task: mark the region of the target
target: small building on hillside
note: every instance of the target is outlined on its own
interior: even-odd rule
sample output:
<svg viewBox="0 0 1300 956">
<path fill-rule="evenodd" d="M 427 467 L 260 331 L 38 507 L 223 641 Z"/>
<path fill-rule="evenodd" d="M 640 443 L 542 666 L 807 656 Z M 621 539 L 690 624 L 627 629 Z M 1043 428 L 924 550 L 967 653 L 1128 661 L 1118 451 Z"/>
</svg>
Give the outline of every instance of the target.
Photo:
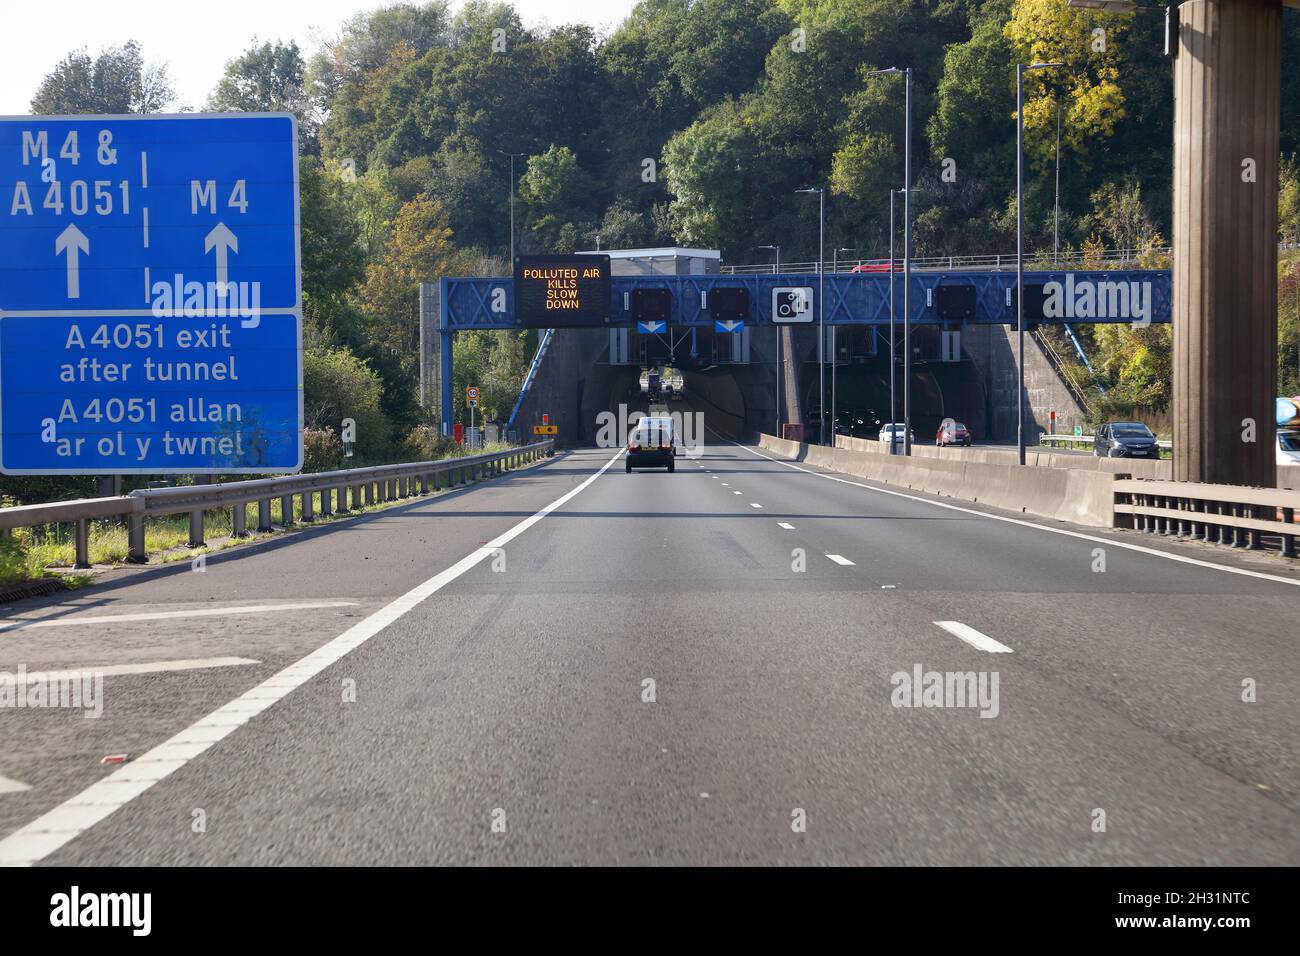
<svg viewBox="0 0 1300 956">
<path fill-rule="evenodd" d="M 597 254 L 610 256 L 612 275 L 705 275 L 717 274 L 720 270 L 721 251 L 673 247 L 664 248 L 587 250 L 580 254 Z"/>
</svg>

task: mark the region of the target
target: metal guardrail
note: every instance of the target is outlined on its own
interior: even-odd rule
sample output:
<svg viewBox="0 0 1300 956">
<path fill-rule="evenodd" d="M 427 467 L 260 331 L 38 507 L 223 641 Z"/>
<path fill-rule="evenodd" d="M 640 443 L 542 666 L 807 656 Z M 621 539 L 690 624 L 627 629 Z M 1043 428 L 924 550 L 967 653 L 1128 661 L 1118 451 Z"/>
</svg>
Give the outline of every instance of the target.
<svg viewBox="0 0 1300 956">
<path fill-rule="evenodd" d="M 1071 443 L 1093 445 L 1095 441 L 1095 436 L 1091 435 L 1078 436 L 1058 434 L 1041 434 L 1038 439 L 1041 445 L 1050 445 L 1055 442 Z M 1172 449 L 1172 442 L 1168 440 L 1161 440 L 1157 439 L 1156 444 L 1161 449 Z"/>
<path fill-rule="evenodd" d="M 1300 531 L 1296 524 L 1296 512 L 1300 505 L 1300 492 L 1224 485 L 1148 480 L 1120 479 L 1115 482 L 1115 515 L 1128 515 L 1132 527 L 1145 533 L 1180 536 L 1239 548 L 1260 549 L 1264 535 L 1280 538 L 1282 556 L 1296 558 L 1296 538 Z"/>
<path fill-rule="evenodd" d="M 302 522 L 337 513 L 342 514 L 371 504 L 407 498 L 493 476 L 554 453 L 554 440 L 544 440 L 504 451 L 433 461 L 397 464 L 215 484 L 138 490 L 126 496 L 65 501 L 0 509 L 0 532 L 6 535 L 14 529 L 57 523 L 75 523 L 76 570 L 89 568 L 89 521 L 122 516 L 128 521 L 129 562 L 146 563 L 145 526 L 146 517 L 190 513 L 189 547 L 204 545 L 204 512 L 233 506 L 232 537 L 248 536 L 244 505 L 258 502 L 258 531 L 271 531 L 271 499 L 281 498 L 282 528 L 294 524 L 293 497 L 299 496 Z"/>
</svg>

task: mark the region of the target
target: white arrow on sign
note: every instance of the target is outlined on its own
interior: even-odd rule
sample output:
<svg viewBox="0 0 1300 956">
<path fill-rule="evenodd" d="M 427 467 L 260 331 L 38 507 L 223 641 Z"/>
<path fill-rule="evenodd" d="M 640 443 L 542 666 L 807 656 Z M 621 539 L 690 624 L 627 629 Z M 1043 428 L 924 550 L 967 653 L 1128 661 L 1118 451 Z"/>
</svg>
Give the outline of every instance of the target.
<svg viewBox="0 0 1300 956">
<path fill-rule="evenodd" d="M 638 329 L 643 332 L 652 334 L 664 331 L 666 327 L 666 322 L 660 321 L 643 321 L 638 323 Z"/>
<path fill-rule="evenodd" d="M 89 241 L 75 224 L 70 224 L 55 240 L 55 256 L 66 253 L 67 259 L 67 296 L 71 299 L 79 298 L 79 255 L 89 253 Z"/>
<path fill-rule="evenodd" d="M 228 251 L 238 252 L 238 242 L 236 237 L 221 221 L 205 236 L 205 253 L 216 250 L 216 282 L 223 291 L 228 281 Z"/>
<path fill-rule="evenodd" d="M 732 320 L 726 321 L 719 321 L 716 323 L 717 327 L 727 332 L 733 332 L 739 327 L 743 327 L 743 322 Z"/>
</svg>

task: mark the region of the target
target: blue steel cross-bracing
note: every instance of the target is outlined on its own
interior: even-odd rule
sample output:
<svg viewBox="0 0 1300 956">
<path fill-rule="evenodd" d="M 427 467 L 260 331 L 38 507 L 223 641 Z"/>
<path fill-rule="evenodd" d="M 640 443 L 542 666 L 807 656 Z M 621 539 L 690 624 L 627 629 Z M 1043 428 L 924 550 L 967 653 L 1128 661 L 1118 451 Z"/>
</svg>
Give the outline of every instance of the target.
<svg viewBox="0 0 1300 956">
<path fill-rule="evenodd" d="M 630 293 L 636 289 L 666 288 L 671 294 L 670 326 L 711 327 L 713 321 L 700 297 L 717 287 L 743 287 L 750 291 L 751 310 L 748 325 L 771 325 L 771 293 L 775 287 L 812 288 L 812 315 L 816 316 L 816 279 L 805 274 L 740 276 L 612 276 L 609 327 L 632 327 L 636 323 L 630 310 Z M 1015 274 L 1005 272 L 928 272 L 912 274 L 912 323 L 923 325 L 939 324 L 940 319 L 930 297 L 940 285 L 965 285 L 977 288 L 977 313 L 973 324 L 1015 325 Z M 448 332 L 470 329 L 517 329 L 512 278 L 444 278 L 442 306 Z M 827 274 L 826 278 L 826 323 L 841 325 L 889 325 L 889 274 Z M 1171 280 L 1168 270 L 1133 270 L 1110 272 L 1026 272 L 1026 286 L 1053 281 L 1064 282 L 1067 275 L 1096 282 L 1151 282 L 1153 324 L 1170 322 Z M 1043 322 L 1130 322 L 1129 318 L 1083 318 L 1067 316 Z M 903 276 L 896 274 L 896 307 L 901 304 Z"/>
<path fill-rule="evenodd" d="M 749 289 L 751 311 L 745 322 L 750 326 L 772 326 L 772 290 L 778 287 L 811 288 L 811 316 L 816 316 L 817 279 L 804 274 L 782 275 L 663 276 L 612 276 L 609 321 L 599 328 L 635 327 L 635 319 L 631 311 L 631 292 L 637 289 L 667 288 L 671 295 L 669 327 L 712 328 L 713 320 L 706 305 L 707 293 L 718 287 Z M 442 278 L 440 318 L 442 424 L 444 435 L 453 429 L 452 378 L 452 339 L 456 330 L 521 328 L 515 317 L 513 278 Z M 911 281 L 912 325 L 941 325 L 934 292 L 941 286 L 973 286 L 976 290 L 976 315 L 970 325 L 1016 325 L 1016 277 L 1013 272 L 914 272 Z M 889 326 L 889 284 L 894 281 L 896 308 L 903 302 L 901 274 L 843 273 L 825 275 L 827 325 Z M 1150 283 L 1150 323 L 1162 325 L 1171 321 L 1172 276 L 1168 270 L 1127 270 L 1121 271 L 1025 272 L 1026 287 L 1049 282 L 1065 283 L 1068 276 L 1094 283 Z M 1045 324 L 1090 323 L 1130 323 L 1133 319 L 1121 316 L 1087 317 L 1068 314 L 1040 320 Z M 895 321 L 905 321 L 900 307 Z"/>
</svg>

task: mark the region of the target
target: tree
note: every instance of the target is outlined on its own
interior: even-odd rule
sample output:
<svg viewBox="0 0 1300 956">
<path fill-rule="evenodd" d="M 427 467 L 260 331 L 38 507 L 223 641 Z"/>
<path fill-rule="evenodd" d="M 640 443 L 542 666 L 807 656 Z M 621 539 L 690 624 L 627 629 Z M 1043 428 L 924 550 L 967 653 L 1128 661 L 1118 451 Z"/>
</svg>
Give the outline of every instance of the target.
<svg viewBox="0 0 1300 956">
<path fill-rule="evenodd" d="M 367 267 L 365 281 L 357 292 L 358 306 L 365 317 L 367 338 L 376 355 L 385 355 L 406 380 L 402 383 L 388 381 L 391 386 L 404 385 L 412 391 L 418 379 L 418 296 L 420 283 L 458 272 L 464 263 L 451 243 L 451 233 L 444 210 L 427 197 L 421 196 L 404 204 L 395 216 L 384 257 Z"/>
<path fill-rule="evenodd" d="M 719 247 L 725 244 L 726 237 L 738 233 L 749 218 L 753 196 L 746 177 L 755 171 L 757 146 L 737 106 L 728 102 L 671 139 L 664 152 L 664 171 L 674 198 L 674 213 L 682 241 L 694 246 Z"/>
<path fill-rule="evenodd" d="M 140 46 L 133 40 L 120 47 L 107 47 L 93 60 L 84 48 L 71 52 L 43 79 L 31 101 L 31 112 L 38 115 L 155 113 L 163 109 L 176 98 L 164 64 L 145 64 Z"/>
<path fill-rule="evenodd" d="M 266 42 L 259 45 L 254 39 L 253 44 L 239 56 L 227 62 L 223 77 L 209 98 L 206 109 L 213 112 L 288 112 L 294 114 L 299 124 L 300 144 L 304 152 L 314 152 L 317 123 L 315 111 L 304 87 L 304 61 L 297 43 Z"/>
<path fill-rule="evenodd" d="M 360 84 L 366 76 L 386 66 L 395 51 L 399 49 L 420 56 L 437 45 L 446 45 L 449 16 L 447 0 L 434 0 L 417 5 L 407 3 L 395 4 L 372 11 L 356 14 L 345 23 L 338 36 L 325 44 L 325 48 L 313 58 L 306 75 L 306 85 L 315 100 L 326 104 L 346 86 Z"/>
<path fill-rule="evenodd" d="M 589 228 L 589 201 L 591 194 L 589 179 L 579 166 L 576 154 L 568 147 L 551 146 L 544 153 L 530 158 L 520 183 L 519 196 L 527 211 L 528 223 L 526 227 L 532 248 L 558 252 L 571 252 L 576 244 L 582 241 L 583 228 Z"/>
<path fill-rule="evenodd" d="M 364 361 L 345 348 L 307 349 L 303 355 L 304 419 L 306 428 L 321 431 L 329 429 L 341 434 L 343 420 L 350 417 L 356 424 L 356 457 L 359 462 L 380 462 L 385 459 L 393 439 L 392 426 L 382 410 L 383 383 L 379 375 Z"/>
<path fill-rule="evenodd" d="M 945 53 L 943 74 L 937 88 L 935 110 L 927 126 L 932 155 L 956 159 L 961 178 L 980 178 L 997 194 L 1004 194 L 1014 187 L 1014 139 L 1008 118 L 1014 116 L 1015 100 L 1009 67 L 1013 52 L 1003 29 L 1009 18 L 1013 0 L 990 0 L 981 7 L 972 24 L 970 40 L 951 46 Z"/>
<path fill-rule="evenodd" d="M 1026 152 L 1042 169 L 1054 155 L 1056 119 L 1058 102 L 1064 110 L 1062 141 L 1077 155 L 1084 156 L 1095 143 L 1110 137 L 1126 114 L 1126 98 L 1120 84 L 1118 51 L 1129 28 L 1132 14 L 1108 14 L 1069 6 L 1065 0 L 1016 0 L 1004 32 L 1011 45 L 1012 63 L 1054 62 L 1063 64 L 1063 69 L 1030 73 L 1025 78 L 1024 126 L 1026 133 Z"/>
<path fill-rule="evenodd" d="M 364 276 L 360 231 L 347 194 L 347 184 L 342 181 L 336 170 L 326 170 L 317 160 L 305 158 L 300 162 L 301 249 L 303 264 L 303 289 L 306 296 L 313 298 L 340 296 L 360 281 Z"/>
<path fill-rule="evenodd" d="M 1092 230 L 1102 240 L 1104 248 L 1118 249 L 1125 258 L 1155 243 L 1163 244 L 1153 220 L 1143 204 L 1141 186 L 1134 181 L 1121 185 L 1109 182 L 1093 194 L 1093 213 L 1090 219 Z"/>
</svg>

